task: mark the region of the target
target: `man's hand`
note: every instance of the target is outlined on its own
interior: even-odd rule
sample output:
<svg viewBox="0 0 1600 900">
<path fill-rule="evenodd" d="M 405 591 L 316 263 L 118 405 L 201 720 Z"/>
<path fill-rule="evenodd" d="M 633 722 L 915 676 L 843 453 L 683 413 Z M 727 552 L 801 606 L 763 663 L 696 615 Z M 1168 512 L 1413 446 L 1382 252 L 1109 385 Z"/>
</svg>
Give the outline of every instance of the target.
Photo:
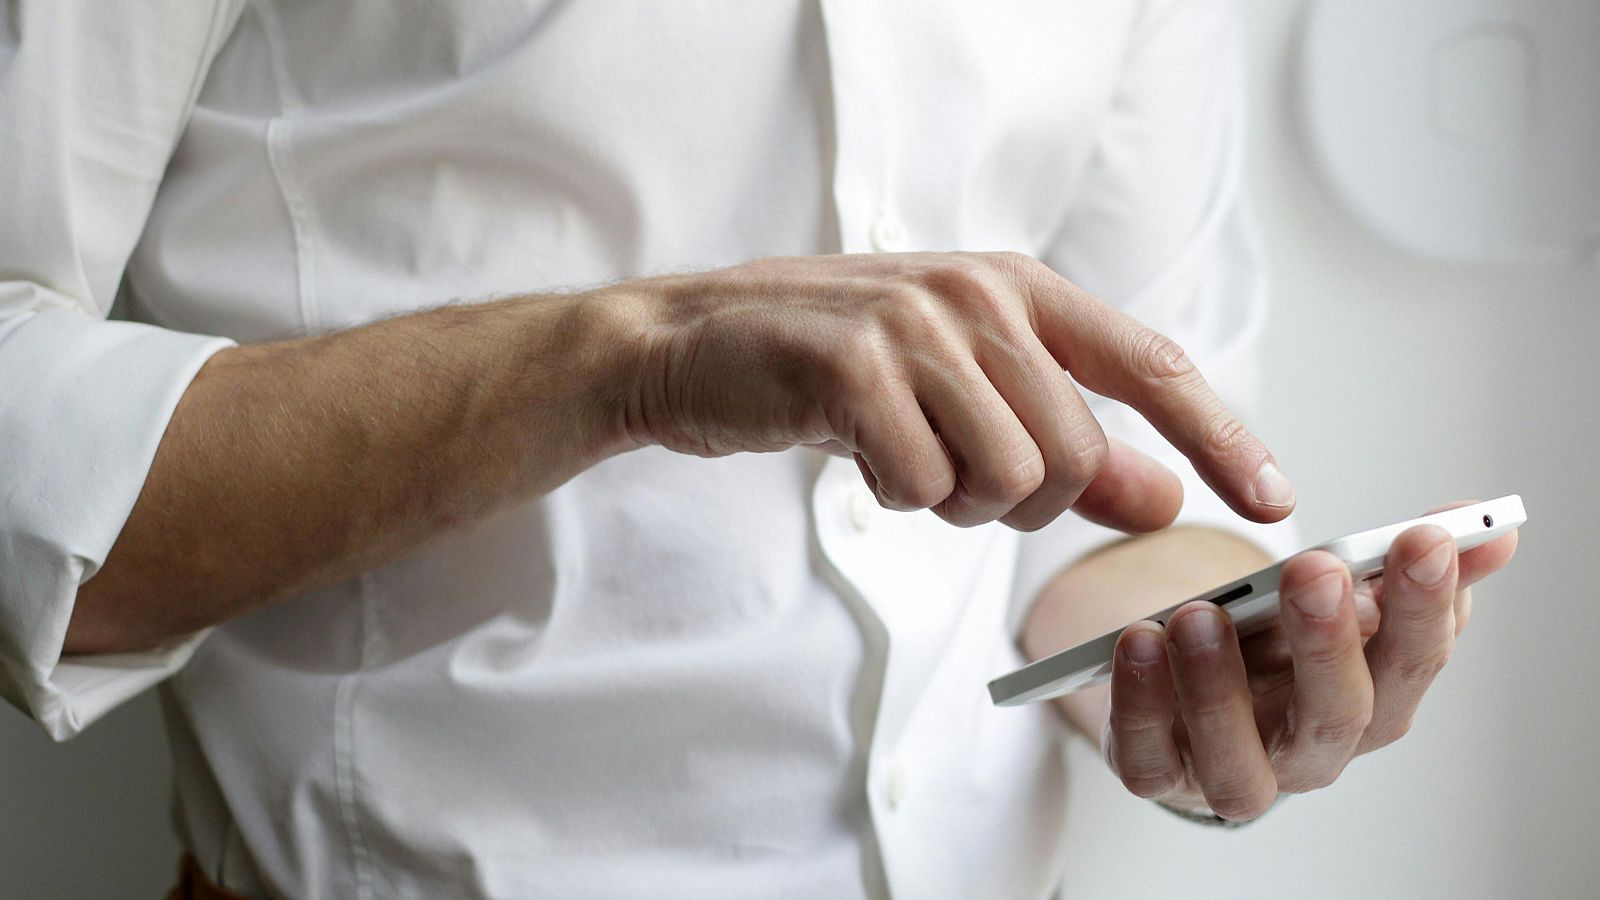
<svg viewBox="0 0 1600 900">
<path fill-rule="evenodd" d="M 882 505 L 901 510 L 928 508 L 958 526 L 994 521 L 1029 530 L 1044 526 L 1069 507 L 1092 520 L 1128 531 L 1148 532 L 1170 524 L 1181 502 L 1181 487 L 1170 471 L 1121 443 L 1109 442 L 1063 368 L 1087 388 L 1135 407 L 1194 464 L 1209 485 L 1243 517 L 1274 522 L 1292 511 L 1294 493 L 1263 445 L 1224 407 L 1177 345 L 1066 281 L 1032 258 L 1012 253 L 940 253 L 767 259 L 712 273 L 651 279 L 638 285 L 658 300 L 658 338 L 628 425 L 636 441 L 704 455 L 836 444 L 853 455 Z"/>
<path fill-rule="evenodd" d="M 1505 565 L 1515 552 L 1515 533 L 1458 555 L 1448 534 L 1435 526 L 1418 526 L 1397 537 L 1387 556 L 1384 576 L 1354 587 L 1345 564 L 1325 552 L 1306 552 L 1290 561 L 1283 572 L 1281 621 L 1267 631 L 1238 640 L 1229 621 L 1212 603 L 1185 604 L 1164 627 L 1148 620 L 1127 627 L 1115 651 L 1109 710 L 1103 718 L 1102 746 L 1109 765 L 1131 792 L 1181 809 L 1211 810 L 1228 819 L 1247 820 L 1262 814 L 1281 793 L 1307 792 L 1333 783 L 1353 757 L 1387 745 L 1406 734 L 1424 693 L 1450 656 L 1456 638 L 1470 616 L 1470 585 Z"/>
<path fill-rule="evenodd" d="M 1271 521 L 1289 514 L 1294 494 L 1265 449 L 1220 403 L 1176 345 L 1084 293 L 1033 260 L 1013 253 L 769 259 L 714 272 L 626 281 L 584 293 L 518 297 L 475 306 L 447 306 L 332 334 L 222 350 L 204 366 L 175 409 L 138 500 L 104 564 L 79 592 L 64 647 L 69 654 L 145 648 L 385 563 L 503 505 L 547 492 L 607 457 L 647 443 L 708 455 L 835 442 L 855 455 L 882 502 L 898 509 L 929 507 L 961 525 L 1000 519 L 1018 528 L 1038 528 L 1070 506 L 1097 521 L 1132 531 L 1158 530 L 1177 514 L 1182 490 L 1170 471 L 1104 436 L 1062 368 L 1092 390 L 1127 401 L 1146 414 L 1244 517 Z"/>
</svg>

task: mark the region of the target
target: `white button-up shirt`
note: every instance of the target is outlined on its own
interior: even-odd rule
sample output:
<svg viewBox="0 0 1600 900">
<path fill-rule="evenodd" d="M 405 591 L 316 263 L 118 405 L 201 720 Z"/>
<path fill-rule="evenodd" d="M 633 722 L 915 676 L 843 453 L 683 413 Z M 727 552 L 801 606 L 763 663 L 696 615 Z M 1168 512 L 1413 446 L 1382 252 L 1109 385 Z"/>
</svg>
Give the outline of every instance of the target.
<svg viewBox="0 0 1600 900">
<path fill-rule="evenodd" d="M 560 487 L 383 568 L 146 654 L 60 657 L 76 590 L 104 560 L 134 502 L 173 406 L 205 359 L 227 344 L 333 330 L 442 303 L 788 254 L 1003 248 L 1029 252 L 1184 343 L 1226 398 L 1245 410 L 1263 294 L 1257 254 L 1238 204 L 1242 139 L 1235 25 L 1221 2 L 903 2 L 625 3 L 239 0 L 228 2 L 38 0 L 0 15 L 0 510 L 0 693 L 63 739 L 137 691 L 164 680 L 183 839 L 210 874 L 245 894 L 304 897 L 1042 897 L 1055 886 L 1065 794 L 1060 723 L 1048 705 L 1000 710 L 987 703 L 985 681 L 1020 662 L 1015 640 L 1029 601 L 1049 575 L 1112 535 L 1071 517 L 1026 538 L 996 525 L 965 530 L 875 506 L 851 464 L 807 450 L 707 460 L 649 448 L 607 460 Z M 1169 461 L 1176 456 L 1127 410 L 1095 400 L 1107 430 Z M 1184 467 L 1187 520 L 1239 525 Z M 120 285 L 130 323 L 105 320 Z M 1251 532 L 1281 550 L 1281 531 Z"/>
</svg>

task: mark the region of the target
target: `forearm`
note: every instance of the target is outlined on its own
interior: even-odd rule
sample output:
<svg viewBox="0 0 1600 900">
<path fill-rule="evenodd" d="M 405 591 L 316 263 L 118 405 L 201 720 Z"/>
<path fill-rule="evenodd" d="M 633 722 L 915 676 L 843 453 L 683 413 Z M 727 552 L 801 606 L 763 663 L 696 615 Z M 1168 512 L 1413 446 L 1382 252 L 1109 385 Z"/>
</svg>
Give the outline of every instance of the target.
<svg viewBox="0 0 1600 900">
<path fill-rule="evenodd" d="M 139 497 L 104 566 L 81 588 L 65 644 L 66 653 L 105 652 L 148 646 L 390 561 L 453 526 L 476 519 L 507 503 L 546 492 L 605 457 L 630 446 L 623 418 L 638 362 L 623 334 L 636 329 L 637 304 L 621 293 L 527 297 L 475 306 L 446 307 L 321 337 L 234 348 L 213 356 L 184 394 L 168 425 Z"/>
<path fill-rule="evenodd" d="M 1216 529 L 1178 527 L 1112 544 L 1067 567 L 1042 590 L 1023 633 L 1023 650 L 1031 660 L 1100 635 L 1271 563 L 1260 547 L 1242 538 Z M 1099 686 L 1065 696 L 1054 702 L 1070 723 L 1096 741 L 1105 719 L 1109 687 Z"/>
<path fill-rule="evenodd" d="M 1017 527 L 1039 527 L 1069 504 L 1093 522 L 1144 531 L 1169 522 L 1180 493 L 1175 476 L 1125 445 L 1107 442 L 1060 366 L 1088 388 L 1129 404 L 1155 422 L 1240 514 L 1270 522 L 1288 513 L 1293 497 L 1264 447 L 1231 416 L 1178 346 L 1065 281 L 1038 262 L 1010 253 L 772 258 L 693 276 L 663 276 L 586 294 L 530 298 L 416 314 L 332 336 L 224 351 L 205 366 L 178 404 L 131 514 L 103 566 L 79 591 L 65 652 L 107 651 L 154 644 L 394 559 L 443 529 L 552 488 L 611 453 L 648 443 L 700 455 L 779 450 L 799 444 L 841 447 L 855 455 L 880 501 L 897 509 L 929 508 L 958 525 L 998 519 Z"/>
</svg>

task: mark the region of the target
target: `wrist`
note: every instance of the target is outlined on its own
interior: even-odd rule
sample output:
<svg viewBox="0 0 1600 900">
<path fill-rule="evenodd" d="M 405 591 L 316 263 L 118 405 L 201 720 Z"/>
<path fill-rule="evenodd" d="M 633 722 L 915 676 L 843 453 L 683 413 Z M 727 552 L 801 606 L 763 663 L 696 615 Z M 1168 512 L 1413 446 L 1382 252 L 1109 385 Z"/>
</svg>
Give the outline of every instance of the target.
<svg viewBox="0 0 1600 900">
<path fill-rule="evenodd" d="M 598 291 L 588 298 L 596 324 L 612 354 L 610 382 L 617 390 L 607 396 L 604 407 L 605 433 L 618 452 L 657 445 L 693 452 L 696 445 L 690 435 L 697 432 L 683 407 L 683 381 L 693 379 L 684 372 L 693 358 L 694 337 L 704 321 L 704 284 L 697 275 L 668 275 L 627 281 Z"/>
<path fill-rule="evenodd" d="M 571 375 L 571 399 L 593 461 L 656 443 L 644 422 L 642 410 L 656 406 L 654 398 L 662 393 L 665 349 L 673 331 L 668 315 L 672 305 L 662 279 L 638 279 L 562 298 L 564 306 L 553 326 L 545 325 L 559 350 L 557 366 Z"/>
</svg>

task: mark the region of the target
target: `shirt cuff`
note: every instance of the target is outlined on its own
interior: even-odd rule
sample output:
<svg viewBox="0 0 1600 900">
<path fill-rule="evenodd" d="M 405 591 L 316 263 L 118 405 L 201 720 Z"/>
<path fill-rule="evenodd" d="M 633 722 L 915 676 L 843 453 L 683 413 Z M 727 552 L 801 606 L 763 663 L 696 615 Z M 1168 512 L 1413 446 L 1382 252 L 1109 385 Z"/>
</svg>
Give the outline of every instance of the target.
<svg viewBox="0 0 1600 900">
<path fill-rule="evenodd" d="M 231 345 L 227 339 L 186 334 L 135 323 L 104 321 L 64 310 L 47 310 L 0 318 L 0 446 L 7 447 L 7 464 L 0 468 L 0 695 L 33 718 L 57 741 L 71 737 L 112 708 L 178 670 L 194 652 L 204 633 L 146 652 L 61 657 L 78 588 L 99 570 L 135 503 L 174 408 L 200 368 L 214 353 Z"/>
</svg>

